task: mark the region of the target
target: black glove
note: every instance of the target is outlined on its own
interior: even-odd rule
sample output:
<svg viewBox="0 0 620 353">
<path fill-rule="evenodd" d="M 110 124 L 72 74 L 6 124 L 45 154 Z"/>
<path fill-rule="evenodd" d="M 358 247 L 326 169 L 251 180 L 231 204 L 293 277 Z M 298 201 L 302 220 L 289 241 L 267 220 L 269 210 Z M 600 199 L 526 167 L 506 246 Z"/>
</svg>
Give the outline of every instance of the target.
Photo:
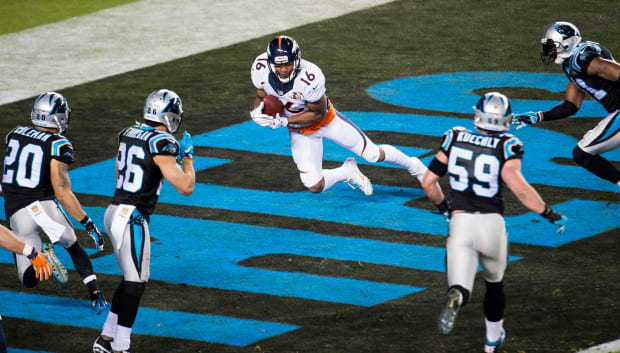
<svg viewBox="0 0 620 353">
<path fill-rule="evenodd" d="M 80 222 L 85 228 L 88 234 L 95 242 L 96 248 L 101 252 L 104 248 L 104 239 L 102 234 L 89 216 L 85 216 Z"/>
</svg>

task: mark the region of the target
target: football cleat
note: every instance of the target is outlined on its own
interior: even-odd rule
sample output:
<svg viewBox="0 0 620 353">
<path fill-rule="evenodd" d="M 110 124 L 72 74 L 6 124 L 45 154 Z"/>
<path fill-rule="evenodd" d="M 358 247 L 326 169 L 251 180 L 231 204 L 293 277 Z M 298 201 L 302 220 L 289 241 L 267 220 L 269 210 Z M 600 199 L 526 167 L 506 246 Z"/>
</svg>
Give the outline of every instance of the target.
<svg viewBox="0 0 620 353">
<path fill-rule="evenodd" d="M 100 334 L 96 340 L 93 345 L 93 353 L 111 353 L 113 352 L 111 346 L 111 344 L 112 340 L 105 340 Z"/>
<path fill-rule="evenodd" d="M 59 260 L 56 255 L 52 244 L 47 243 L 44 247 L 44 252 L 48 255 L 47 259 L 50 264 L 52 268 L 52 273 L 58 282 L 63 283 L 67 283 L 68 279 L 68 272 Z"/>
<path fill-rule="evenodd" d="M 349 179 L 345 181 L 353 188 L 357 188 L 361 190 L 367 197 L 373 194 L 373 188 L 372 184 L 368 178 L 359 170 L 357 163 L 354 158 L 347 158 L 341 167 L 347 168 L 349 173 Z"/>
<path fill-rule="evenodd" d="M 489 342 L 485 337 L 485 341 L 484 352 L 487 353 L 492 353 L 499 352 L 499 346 L 500 346 L 504 343 L 505 339 L 505 332 L 503 328 L 500 333 L 500 336 L 497 341 L 493 342 Z"/>
<path fill-rule="evenodd" d="M 438 324 L 439 332 L 443 334 L 449 334 L 453 329 L 456 318 L 461 306 L 460 301 L 459 303 L 460 294 L 457 289 L 452 288 L 448 293 L 446 300 L 438 319 Z"/>
<path fill-rule="evenodd" d="M 108 304 L 101 291 L 102 290 L 97 290 L 96 293 L 89 293 L 92 309 L 98 313 L 96 314 L 100 314 L 101 312 L 106 310 L 108 306 Z"/>
</svg>

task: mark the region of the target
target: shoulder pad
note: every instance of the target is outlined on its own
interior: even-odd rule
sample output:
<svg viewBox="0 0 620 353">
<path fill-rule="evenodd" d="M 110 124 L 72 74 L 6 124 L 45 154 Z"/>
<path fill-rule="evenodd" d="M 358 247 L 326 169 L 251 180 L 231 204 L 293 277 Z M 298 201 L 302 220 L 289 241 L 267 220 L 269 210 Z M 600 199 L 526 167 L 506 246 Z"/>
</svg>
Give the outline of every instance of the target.
<svg viewBox="0 0 620 353">
<path fill-rule="evenodd" d="M 162 132 L 154 135 L 149 139 L 149 146 L 150 150 L 153 155 L 169 155 L 176 156 L 179 151 L 179 145 L 175 138 L 169 133 Z"/>
<path fill-rule="evenodd" d="M 578 47 L 575 53 L 571 58 L 571 71 L 575 71 L 579 73 L 585 73 L 589 64 L 595 57 L 600 56 L 601 52 L 601 47 L 597 43 L 591 42 L 585 42 Z"/>
<path fill-rule="evenodd" d="M 468 131 L 467 129 L 461 126 L 456 126 L 447 131 L 443 134 L 441 146 L 441 150 L 445 152 L 447 154 L 454 137 L 454 135 L 460 131 Z"/>
<path fill-rule="evenodd" d="M 506 138 L 503 143 L 503 147 L 505 160 L 513 159 L 516 158 L 521 159 L 524 153 L 524 149 L 523 144 L 518 137 L 508 134 L 503 136 L 507 137 Z"/>
<path fill-rule="evenodd" d="M 51 144 L 51 157 L 68 164 L 75 162 L 75 153 L 71 142 L 62 135 L 56 134 L 53 138 Z"/>
</svg>

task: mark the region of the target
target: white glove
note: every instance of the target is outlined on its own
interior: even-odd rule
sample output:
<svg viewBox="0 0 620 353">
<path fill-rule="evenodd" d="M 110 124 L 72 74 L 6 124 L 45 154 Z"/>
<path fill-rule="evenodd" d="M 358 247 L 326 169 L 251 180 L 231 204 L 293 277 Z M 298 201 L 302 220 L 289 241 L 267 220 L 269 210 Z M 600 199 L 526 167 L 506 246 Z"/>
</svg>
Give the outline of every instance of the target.
<svg viewBox="0 0 620 353">
<path fill-rule="evenodd" d="M 262 127 L 269 126 L 274 119 L 270 116 L 261 112 L 264 106 L 264 102 L 260 102 L 260 103 L 254 110 L 250 111 L 250 115 L 253 121 Z"/>
<path fill-rule="evenodd" d="M 272 129 L 275 129 L 289 125 L 288 124 L 288 119 L 284 117 L 281 117 L 278 112 L 275 117 L 270 122 L 268 126 Z"/>
</svg>

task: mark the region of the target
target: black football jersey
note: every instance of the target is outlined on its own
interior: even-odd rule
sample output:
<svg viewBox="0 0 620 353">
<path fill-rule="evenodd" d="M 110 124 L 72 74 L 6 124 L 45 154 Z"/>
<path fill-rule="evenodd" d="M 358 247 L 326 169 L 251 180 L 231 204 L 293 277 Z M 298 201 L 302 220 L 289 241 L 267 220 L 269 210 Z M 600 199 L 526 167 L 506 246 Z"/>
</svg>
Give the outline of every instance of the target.
<svg viewBox="0 0 620 353">
<path fill-rule="evenodd" d="M 34 127 L 26 127 L 18 126 L 7 134 L 5 141 L 6 146 L 3 171 L 2 186 L 4 192 L 5 208 L 7 219 L 17 211 L 35 201 L 49 200 L 56 199 L 51 182 L 50 171 L 50 163 L 52 159 L 68 164 L 74 163 L 75 157 L 73 146 L 67 138 L 61 135 L 42 131 Z"/>
<path fill-rule="evenodd" d="M 158 130 L 146 125 L 136 125 L 122 130 L 119 134 L 119 145 L 117 157 L 118 174 L 115 193 L 112 204 L 127 204 L 134 205 L 143 216 L 147 217 L 154 212 L 163 180 L 163 176 L 159 168 L 153 161 L 153 157 L 157 155 L 166 155 L 177 156 L 179 149 L 179 144 L 171 134 Z"/>
<path fill-rule="evenodd" d="M 588 41 L 581 44 L 573 55 L 564 61 L 562 65 L 564 71 L 569 80 L 582 90 L 590 95 L 595 99 L 602 104 L 608 113 L 620 109 L 620 81 L 609 81 L 596 75 L 592 76 L 587 74 L 587 69 L 592 60 L 598 56 L 604 59 L 615 61 L 610 51 L 597 43 Z"/>
<path fill-rule="evenodd" d="M 516 137 L 508 133 L 502 133 L 487 135 L 476 132 L 472 132 L 462 127 L 455 127 L 445 133 L 442 142 L 441 149 L 448 157 L 448 165 L 447 169 L 451 190 L 451 208 L 455 210 L 464 210 L 470 212 L 497 213 L 503 214 L 504 209 L 502 188 L 501 170 L 506 161 L 515 158 L 522 159 L 524 151 L 522 142 Z"/>
</svg>

